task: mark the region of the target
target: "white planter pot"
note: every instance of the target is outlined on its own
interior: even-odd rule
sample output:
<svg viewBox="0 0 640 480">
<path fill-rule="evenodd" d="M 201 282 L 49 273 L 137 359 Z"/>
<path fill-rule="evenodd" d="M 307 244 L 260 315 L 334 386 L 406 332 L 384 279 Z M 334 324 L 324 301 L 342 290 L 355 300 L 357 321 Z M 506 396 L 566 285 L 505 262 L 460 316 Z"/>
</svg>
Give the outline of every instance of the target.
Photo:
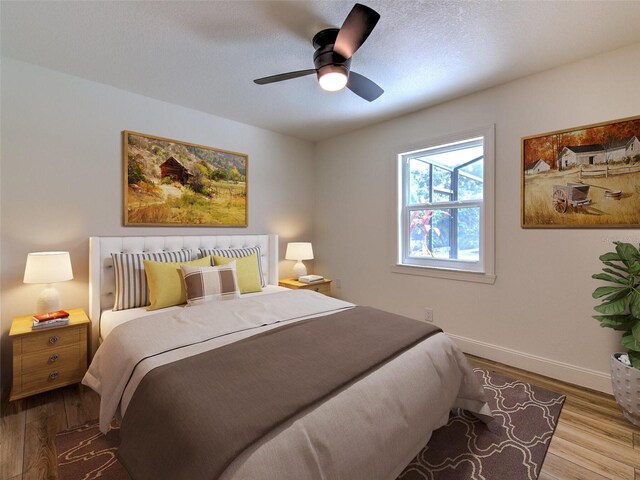
<svg viewBox="0 0 640 480">
<path fill-rule="evenodd" d="M 617 402 L 623 411 L 624 417 L 636 426 L 640 426 L 640 370 L 624 364 L 618 360 L 620 353 L 614 353 L 611 357 L 611 376 L 614 395 Z"/>
</svg>

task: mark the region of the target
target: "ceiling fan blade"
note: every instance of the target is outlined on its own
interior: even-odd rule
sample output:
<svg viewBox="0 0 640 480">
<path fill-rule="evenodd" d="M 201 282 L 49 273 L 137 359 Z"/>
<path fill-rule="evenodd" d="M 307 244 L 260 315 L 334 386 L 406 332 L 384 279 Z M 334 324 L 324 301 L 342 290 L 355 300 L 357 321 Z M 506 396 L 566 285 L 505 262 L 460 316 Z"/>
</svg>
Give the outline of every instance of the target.
<svg viewBox="0 0 640 480">
<path fill-rule="evenodd" d="M 255 84 L 263 85 L 282 81 L 296 78 L 317 73 L 315 69 L 309 69 L 303 70 L 290 72 L 261 78 L 253 80 Z"/>
<path fill-rule="evenodd" d="M 356 3 L 345 20 L 337 36 L 334 46 L 334 51 L 346 59 L 349 59 L 361 46 L 365 42 L 380 18 L 380 16 L 377 12 L 370 8 L 361 4 Z"/>
<path fill-rule="evenodd" d="M 347 86 L 353 93 L 370 102 L 374 101 L 384 93 L 384 90 L 371 80 L 366 77 L 355 72 L 351 71 L 349 75 Z"/>
</svg>

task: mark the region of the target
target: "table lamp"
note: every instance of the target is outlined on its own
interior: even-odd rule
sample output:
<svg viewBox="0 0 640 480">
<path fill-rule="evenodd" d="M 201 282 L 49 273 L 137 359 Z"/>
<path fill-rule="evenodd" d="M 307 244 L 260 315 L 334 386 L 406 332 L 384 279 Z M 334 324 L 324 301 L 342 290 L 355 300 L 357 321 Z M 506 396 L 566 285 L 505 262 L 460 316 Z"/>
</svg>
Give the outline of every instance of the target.
<svg viewBox="0 0 640 480">
<path fill-rule="evenodd" d="M 46 286 L 41 292 L 37 301 L 37 313 L 45 313 L 59 310 L 61 306 L 59 292 L 51 284 L 73 279 L 72 269 L 69 252 L 36 252 L 28 254 L 25 270 L 23 282 L 27 284 L 46 284 Z"/>
<path fill-rule="evenodd" d="M 297 279 L 301 276 L 307 275 L 307 270 L 305 266 L 302 262 L 302 260 L 310 260 L 314 258 L 312 248 L 312 244 L 308 242 L 291 242 L 293 243 L 288 243 L 286 252 L 285 259 L 290 260 L 296 260 L 297 262 L 293 268 L 294 273 Z"/>
</svg>

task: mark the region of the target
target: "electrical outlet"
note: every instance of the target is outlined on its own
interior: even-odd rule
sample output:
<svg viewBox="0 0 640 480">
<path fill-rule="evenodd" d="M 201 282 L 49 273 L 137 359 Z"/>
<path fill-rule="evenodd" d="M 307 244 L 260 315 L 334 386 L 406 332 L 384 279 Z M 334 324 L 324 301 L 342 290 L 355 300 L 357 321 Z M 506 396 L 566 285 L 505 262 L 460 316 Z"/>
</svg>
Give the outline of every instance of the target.
<svg viewBox="0 0 640 480">
<path fill-rule="evenodd" d="M 335 286 L 337 289 L 341 289 L 341 279 L 333 279 L 332 281 Z"/>
<path fill-rule="evenodd" d="M 433 315 L 433 309 L 426 307 L 424 309 L 424 317 L 426 322 L 433 323 L 434 320 Z"/>
</svg>

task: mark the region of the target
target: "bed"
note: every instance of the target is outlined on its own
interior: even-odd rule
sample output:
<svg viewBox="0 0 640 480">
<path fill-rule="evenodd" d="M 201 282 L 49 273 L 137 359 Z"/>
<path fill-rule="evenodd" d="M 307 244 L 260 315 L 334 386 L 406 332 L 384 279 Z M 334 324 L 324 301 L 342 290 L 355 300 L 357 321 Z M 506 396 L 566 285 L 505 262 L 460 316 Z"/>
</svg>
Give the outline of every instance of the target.
<svg viewBox="0 0 640 480">
<path fill-rule="evenodd" d="M 347 381 L 328 378 L 326 382 L 337 382 L 318 398 L 277 400 L 275 409 L 287 412 L 252 431 L 253 424 L 265 417 L 247 419 L 248 427 L 235 425 L 236 417 L 244 417 L 246 405 L 237 397 L 243 413 L 238 415 L 237 405 L 212 404 L 209 413 L 196 412 L 196 405 L 208 406 L 209 398 L 238 387 L 218 384 L 226 369 L 208 369 L 204 361 L 221 362 L 261 355 L 242 375 L 253 374 L 260 378 L 241 377 L 240 387 L 249 382 L 259 389 L 247 395 L 260 397 L 258 409 L 274 402 L 260 393 L 289 375 L 303 385 L 293 368 L 315 354 L 341 361 L 337 352 L 320 353 L 340 341 L 324 342 L 327 325 L 343 317 L 367 323 L 373 335 L 388 335 L 373 320 L 384 313 L 309 291 L 292 291 L 278 287 L 278 240 L 276 235 L 223 236 L 92 237 L 90 241 L 90 308 L 94 338 L 101 344 L 83 381 L 101 395 L 101 430 L 106 431 L 114 415 L 121 420 L 121 460 L 135 480 L 150 478 L 201 478 L 246 479 L 277 478 L 394 479 L 428 441 L 433 431 L 446 423 L 451 407 L 465 408 L 485 421 L 492 417 L 484 393 L 462 353 L 444 333 L 429 331 L 388 357 Z M 193 252 L 211 248 L 231 250 L 258 247 L 264 285 L 261 293 L 243 294 L 240 298 L 190 307 L 176 306 L 152 312 L 137 308 L 112 312 L 115 286 L 112 253 L 161 252 L 184 248 Z M 182 383 L 188 376 L 197 379 L 200 371 L 216 377 L 213 388 L 203 400 Z M 210 468 L 202 465 L 204 458 L 220 456 L 228 445 L 232 451 L 228 459 Z M 271 378 L 264 368 L 288 358 L 284 374 Z M 289 347 L 273 347 L 272 336 L 288 330 Z M 227 432 L 226 440 L 202 439 L 209 428 Z M 325 364 L 314 375 L 313 387 L 323 381 Z M 171 397 L 171 405 L 155 403 L 155 397 Z M 396 316 L 393 321 L 425 325 Z M 232 450 L 236 437 L 248 437 Z M 352 356 L 369 348 L 351 348 Z M 318 347 L 305 347 L 308 336 Z M 162 376 L 175 369 L 174 377 Z M 160 417 L 159 425 L 147 426 Z"/>
</svg>

